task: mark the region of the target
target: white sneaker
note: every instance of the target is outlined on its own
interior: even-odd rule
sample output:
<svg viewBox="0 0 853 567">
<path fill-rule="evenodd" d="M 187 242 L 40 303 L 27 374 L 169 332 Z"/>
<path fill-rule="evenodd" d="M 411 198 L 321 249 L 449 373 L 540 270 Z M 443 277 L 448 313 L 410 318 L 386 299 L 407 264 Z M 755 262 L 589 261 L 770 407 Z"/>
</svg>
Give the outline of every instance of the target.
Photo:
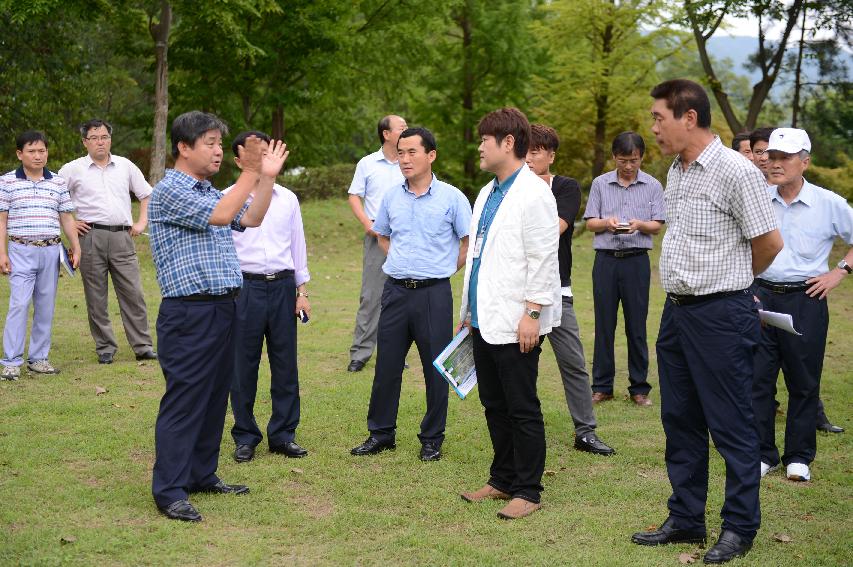
<svg viewBox="0 0 853 567">
<path fill-rule="evenodd" d="M 808 465 L 801 463 L 792 463 L 787 466 L 786 476 L 788 480 L 797 481 L 810 481 L 810 470 Z"/>
<path fill-rule="evenodd" d="M 47 359 L 32 361 L 28 362 L 27 366 L 29 371 L 41 374 L 58 374 L 61 372 L 51 365 Z"/>
<path fill-rule="evenodd" d="M 779 468 L 779 464 L 774 465 L 770 465 L 762 461 L 760 465 L 761 478 L 766 477 L 765 476 Z"/>
<path fill-rule="evenodd" d="M 16 366 L 3 366 L 2 374 L 0 372 L 0 380 L 17 381 L 20 375 L 20 367 Z"/>
</svg>

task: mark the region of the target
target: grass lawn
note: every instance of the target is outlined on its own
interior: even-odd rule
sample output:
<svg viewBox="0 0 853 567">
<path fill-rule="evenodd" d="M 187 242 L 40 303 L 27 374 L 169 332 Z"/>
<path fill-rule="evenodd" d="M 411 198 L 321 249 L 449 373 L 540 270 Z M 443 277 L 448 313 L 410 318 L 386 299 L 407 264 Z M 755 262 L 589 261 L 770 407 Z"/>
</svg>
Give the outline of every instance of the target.
<svg viewBox="0 0 853 567">
<path fill-rule="evenodd" d="M 51 359 L 63 372 L 53 377 L 22 376 L 20 382 L 0 382 L 0 565 L 401 565 L 679 565 L 679 554 L 699 551 L 695 546 L 639 547 L 630 542 L 631 533 L 664 521 L 670 488 L 665 471 L 654 348 L 663 297 L 654 268 L 649 327 L 653 408 L 639 409 L 623 398 L 627 388 L 625 340 L 617 330 L 618 399 L 597 408 L 600 436 L 618 450 L 611 459 L 572 450 L 573 432 L 553 354 L 546 342 L 541 359 L 539 389 L 545 420 L 548 449 L 542 511 L 522 521 L 508 522 L 495 518 L 501 503 L 466 504 L 457 493 L 479 487 L 487 478 L 492 450 L 476 390 L 463 402 L 451 394 L 443 461 L 420 463 L 416 435 L 424 406 L 424 386 L 418 357 L 411 351 L 402 389 L 396 451 L 365 458 L 351 457 L 348 450 L 366 438 L 366 415 L 374 362 L 358 375 L 345 372 L 360 281 L 361 235 L 345 201 L 308 202 L 303 209 L 310 253 L 312 321 L 299 329 L 302 418 L 297 439 L 311 454 L 300 461 L 269 454 L 263 442 L 253 463 L 235 464 L 228 415 L 218 474 L 226 481 L 249 484 L 252 493 L 242 497 L 199 495 L 192 499 L 205 518 L 201 525 L 168 521 L 156 511 L 150 492 L 155 417 L 164 385 L 158 364 L 137 363 L 124 338 L 114 296 L 109 307 L 120 345 L 115 365 L 98 366 L 87 324 L 80 277 L 60 279 Z M 762 523 L 753 551 L 736 565 L 852 565 L 851 481 L 853 436 L 850 417 L 853 338 L 853 278 L 848 278 L 830 297 L 831 320 L 821 393 L 831 419 L 848 430 L 842 435 L 819 434 L 812 483 L 794 484 L 777 473 L 761 482 Z M 591 236 L 587 233 L 575 240 L 575 303 L 588 360 L 592 355 Z M 712 450 L 707 523 L 715 536 L 719 530 L 725 470 L 720 456 Z M 141 236 L 138 245 L 151 328 L 155 326 L 159 296 L 147 241 Z M 268 372 L 263 363 L 256 417 L 265 425 L 269 415 Z M 3 318 L 7 304 L 8 283 L 1 283 L 0 296 Z M 454 277 L 457 306 L 461 281 Z"/>
</svg>

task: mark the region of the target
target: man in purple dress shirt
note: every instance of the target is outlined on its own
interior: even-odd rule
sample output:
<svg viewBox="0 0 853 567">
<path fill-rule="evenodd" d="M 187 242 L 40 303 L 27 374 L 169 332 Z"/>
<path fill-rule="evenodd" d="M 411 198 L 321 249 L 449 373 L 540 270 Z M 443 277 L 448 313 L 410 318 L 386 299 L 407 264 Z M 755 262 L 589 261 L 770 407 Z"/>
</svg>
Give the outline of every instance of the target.
<svg viewBox="0 0 853 567">
<path fill-rule="evenodd" d="M 612 399 L 615 379 L 614 339 L 620 301 L 624 312 L 628 354 L 629 393 L 633 402 L 640 407 L 652 405 L 647 395 L 651 388 L 647 380 L 648 366 L 648 349 L 646 331 L 650 278 L 650 265 L 648 250 L 652 248 L 652 236 L 660 231 L 665 219 L 663 189 L 658 181 L 640 170 L 645 147 L 642 137 L 634 132 L 622 132 L 612 142 L 612 153 L 617 169 L 594 179 L 584 215 L 588 229 L 595 233 L 593 243 L 596 253 L 592 274 L 595 321 L 592 392 L 594 404 Z"/>
<path fill-rule="evenodd" d="M 247 462 L 254 458 L 255 448 L 263 438 L 253 412 L 257 391 L 258 373 L 265 336 L 271 373 L 271 398 L 272 414 L 267 427 L 267 439 L 271 453 L 280 453 L 288 457 L 299 458 L 307 455 L 307 451 L 295 442 L 295 433 L 300 417 L 300 404 L 296 350 L 297 331 L 296 326 L 297 316 L 307 321 L 311 312 L 306 285 L 309 280 L 306 246 L 300 209 L 296 194 L 275 183 L 269 208 L 261 226 L 240 232 L 233 231 L 232 236 L 242 272 L 243 284 L 238 298 L 233 343 L 235 350 L 235 374 L 231 389 L 231 402 L 235 420 L 231 433 L 236 445 L 234 457 L 237 462 Z M 242 166 L 236 150 L 252 135 L 269 142 L 269 136 L 256 130 L 239 134 L 232 143 L 236 166 Z"/>
</svg>

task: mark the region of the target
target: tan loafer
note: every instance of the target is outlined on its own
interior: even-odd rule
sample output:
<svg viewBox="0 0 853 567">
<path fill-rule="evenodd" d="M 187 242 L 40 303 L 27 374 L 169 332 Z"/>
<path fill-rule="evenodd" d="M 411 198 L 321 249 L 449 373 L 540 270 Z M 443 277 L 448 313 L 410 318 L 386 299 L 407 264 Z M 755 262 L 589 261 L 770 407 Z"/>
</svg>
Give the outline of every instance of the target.
<svg viewBox="0 0 853 567">
<path fill-rule="evenodd" d="M 471 492 L 465 492 L 460 495 L 463 500 L 473 503 L 489 499 L 506 500 L 510 500 L 510 495 L 496 489 L 490 485 L 487 484 L 477 491 Z"/>
<path fill-rule="evenodd" d="M 497 513 L 497 517 L 504 519 L 519 519 L 527 516 L 540 509 L 542 504 L 538 503 L 534 503 L 520 498 L 513 498 L 504 508 Z"/>
<path fill-rule="evenodd" d="M 608 401 L 613 399 L 613 396 L 614 395 L 600 392 L 594 392 L 592 395 L 592 400 L 593 404 L 598 404 L 603 402 Z"/>
<path fill-rule="evenodd" d="M 634 404 L 641 407 L 648 407 L 652 405 L 652 401 L 645 395 L 639 394 L 637 395 L 631 395 L 631 399 Z"/>
</svg>

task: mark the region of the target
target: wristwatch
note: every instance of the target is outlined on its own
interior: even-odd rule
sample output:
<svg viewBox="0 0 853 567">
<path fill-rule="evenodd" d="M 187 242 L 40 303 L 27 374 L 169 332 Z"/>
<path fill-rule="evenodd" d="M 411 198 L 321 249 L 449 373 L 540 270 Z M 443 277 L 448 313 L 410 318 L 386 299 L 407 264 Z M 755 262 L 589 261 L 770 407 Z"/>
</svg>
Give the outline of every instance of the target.
<svg viewBox="0 0 853 567">
<path fill-rule="evenodd" d="M 308 298 L 309 296 L 310 295 L 306 292 L 299 292 L 295 295 L 298 297 L 303 297 Z"/>
<path fill-rule="evenodd" d="M 527 309 L 526 312 L 527 314 L 531 319 L 538 320 L 540 316 L 541 312 L 540 310 L 531 309 Z"/>
<path fill-rule="evenodd" d="M 853 268 L 849 265 L 847 263 L 843 258 L 837 265 L 837 267 L 841 269 L 846 271 L 849 274 L 853 273 Z"/>
</svg>

